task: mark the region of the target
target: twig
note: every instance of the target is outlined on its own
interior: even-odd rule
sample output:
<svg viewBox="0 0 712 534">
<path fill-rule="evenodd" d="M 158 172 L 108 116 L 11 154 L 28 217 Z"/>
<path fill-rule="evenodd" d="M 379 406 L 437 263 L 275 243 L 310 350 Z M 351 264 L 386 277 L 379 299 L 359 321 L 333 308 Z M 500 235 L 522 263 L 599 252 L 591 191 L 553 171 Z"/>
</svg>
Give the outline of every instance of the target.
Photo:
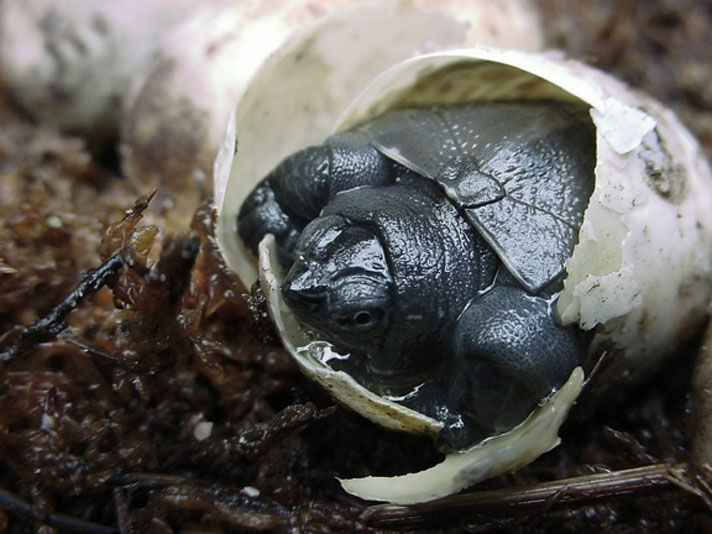
<svg viewBox="0 0 712 534">
<path fill-rule="evenodd" d="M 235 454 L 253 460 L 261 456 L 278 443 L 290 436 L 302 431 L 310 424 L 330 416 L 336 410 L 335 406 L 319 410 L 311 401 L 306 403 L 288 406 L 263 423 L 257 423 L 243 431 L 235 440 L 231 440 L 230 447 L 234 447 Z M 227 446 L 221 442 L 220 447 Z"/>
<path fill-rule="evenodd" d="M 108 280 L 118 272 L 124 262 L 121 251 L 112 256 L 95 269 L 88 271 L 82 280 L 73 291 L 43 317 L 37 320 L 28 327 L 8 350 L 0 353 L 0 361 L 8 361 L 18 357 L 40 343 L 48 341 L 55 337 L 67 327 L 64 320 L 69 313 L 74 310 L 83 299 L 89 294 L 97 291 L 106 284 Z"/>
<path fill-rule="evenodd" d="M 118 474 L 110 480 L 110 483 L 123 487 L 137 488 L 141 487 L 148 488 L 161 487 L 169 485 L 204 486 L 208 486 L 213 483 L 204 480 L 188 478 L 179 475 L 175 475 L 159 473 L 144 473 L 137 472 L 133 473 L 122 473 Z"/>
<path fill-rule="evenodd" d="M 78 518 L 62 514 L 46 513 L 14 494 L 4 489 L 0 488 L 0 504 L 7 513 L 26 518 L 27 519 L 44 523 L 65 532 L 81 534 L 119 534 L 115 528 L 102 525 Z"/>
<path fill-rule="evenodd" d="M 612 472 L 595 474 L 543 483 L 521 488 L 511 488 L 456 495 L 427 503 L 415 505 L 378 505 L 370 507 L 363 512 L 361 517 L 364 522 L 371 526 L 385 528 L 403 528 L 418 527 L 460 520 L 485 513 L 489 520 L 497 516 L 546 511 L 553 507 L 568 504 L 580 504 L 627 495 L 637 495 L 679 486 L 679 467 L 666 464 L 655 464 L 648 466 Z"/>
<path fill-rule="evenodd" d="M 169 362 L 163 360 L 158 364 L 150 365 L 124 359 L 115 356 L 99 349 L 91 346 L 76 338 L 68 333 L 62 333 L 58 338 L 92 356 L 107 362 L 114 366 L 138 373 L 155 373 L 169 367 Z"/>
<path fill-rule="evenodd" d="M 246 495 L 242 488 L 236 488 L 207 481 L 157 473 L 126 473 L 115 478 L 112 482 L 134 489 L 141 487 L 152 489 L 151 498 L 155 505 L 166 507 L 175 510 L 191 511 L 199 510 L 208 512 L 233 526 L 251 530 L 284 531 L 285 527 L 293 518 L 294 514 L 292 510 L 276 502 Z"/>
<path fill-rule="evenodd" d="M 135 534 L 129 513 L 129 506 L 125 495 L 123 489 L 117 487 L 113 489 L 114 505 L 115 511 L 120 534 Z"/>
<path fill-rule="evenodd" d="M 712 511 L 712 492 L 709 483 L 710 475 L 712 475 L 712 470 L 709 465 L 697 466 L 683 464 L 670 470 L 670 482 L 689 493 L 696 496 L 702 500 L 708 508 Z"/>
</svg>

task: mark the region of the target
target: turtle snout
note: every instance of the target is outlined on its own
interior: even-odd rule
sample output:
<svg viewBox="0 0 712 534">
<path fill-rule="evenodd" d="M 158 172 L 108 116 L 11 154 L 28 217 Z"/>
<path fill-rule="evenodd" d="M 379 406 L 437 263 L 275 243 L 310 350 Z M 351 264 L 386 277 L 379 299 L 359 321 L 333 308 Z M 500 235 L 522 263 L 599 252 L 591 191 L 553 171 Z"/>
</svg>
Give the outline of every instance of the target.
<svg viewBox="0 0 712 534">
<path fill-rule="evenodd" d="M 310 271 L 306 269 L 294 270 L 293 268 L 289 273 L 282 285 L 282 295 L 289 307 L 296 311 L 301 311 L 314 312 L 322 305 L 326 298 L 328 287 L 315 280 Z"/>
</svg>

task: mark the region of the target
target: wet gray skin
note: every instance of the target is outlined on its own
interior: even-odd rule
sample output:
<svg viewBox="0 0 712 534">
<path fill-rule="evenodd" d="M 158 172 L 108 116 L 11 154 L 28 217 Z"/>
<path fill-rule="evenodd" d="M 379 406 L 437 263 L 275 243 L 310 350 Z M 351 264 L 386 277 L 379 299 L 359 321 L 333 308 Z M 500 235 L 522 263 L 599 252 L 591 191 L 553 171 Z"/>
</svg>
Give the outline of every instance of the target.
<svg viewBox="0 0 712 534">
<path fill-rule="evenodd" d="M 290 270 L 281 289 L 286 302 L 301 322 L 351 356 L 340 365 L 364 385 L 445 423 L 438 443 L 443 451 L 462 449 L 490 435 L 506 431 L 522 421 L 542 398 L 561 385 L 583 358 L 587 344 L 580 333 L 560 326 L 551 312 L 552 299 L 560 286 L 564 260 L 571 254 L 592 187 L 594 148 L 593 128 L 584 108 L 560 103 L 534 102 L 526 103 L 494 103 L 394 112 L 286 158 L 247 198 L 238 217 L 239 234 L 253 250 L 267 232 L 276 235 L 280 260 Z"/>
</svg>

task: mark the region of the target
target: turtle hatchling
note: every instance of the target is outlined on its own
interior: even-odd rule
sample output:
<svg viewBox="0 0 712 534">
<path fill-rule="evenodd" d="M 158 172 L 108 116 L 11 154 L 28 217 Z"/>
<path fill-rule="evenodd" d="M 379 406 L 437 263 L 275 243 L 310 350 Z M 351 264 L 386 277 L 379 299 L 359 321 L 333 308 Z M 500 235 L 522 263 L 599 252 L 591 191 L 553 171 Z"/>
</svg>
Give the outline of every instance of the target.
<svg viewBox="0 0 712 534">
<path fill-rule="evenodd" d="M 254 252 L 266 233 L 275 235 L 280 263 L 289 271 L 281 287 L 282 297 L 300 322 L 349 356 L 336 363 L 366 387 L 443 423 L 437 442 L 443 451 L 459 450 L 521 424 L 537 404 L 562 385 L 586 355 L 588 339 L 579 329 L 561 326 L 552 305 L 561 287 L 565 261 L 571 256 L 594 184 L 595 133 L 585 105 L 534 99 L 517 102 L 482 102 L 391 111 L 287 157 L 256 187 L 243 204 L 238 217 L 239 235 Z"/>
<path fill-rule="evenodd" d="M 430 436 L 445 454 L 443 461 L 418 472 L 340 480 L 344 490 L 365 499 L 407 504 L 444 497 L 495 475 L 516 471 L 558 445 L 558 431 L 578 398 L 594 405 L 649 376 L 709 315 L 712 292 L 712 175 L 697 142 L 671 112 L 651 98 L 596 69 L 553 52 L 536 53 L 485 47 L 434 51 L 399 60 L 395 34 L 387 32 L 360 48 L 345 42 L 337 54 L 333 39 L 357 19 L 350 16 L 298 36 L 261 66 L 238 101 L 215 164 L 216 234 L 225 262 L 248 287 L 258 278 L 280 339 L 301 370 L 340 403 L 387 429 Z M 362 67 L 372 65 L 366 58 L 392 57 L 392 64 L 365 77 Z M 319 84 L 304 84 L 305 65 L 322 69 Z M 290 100 L 281 96 L 291 86 Z"/>
</svg>

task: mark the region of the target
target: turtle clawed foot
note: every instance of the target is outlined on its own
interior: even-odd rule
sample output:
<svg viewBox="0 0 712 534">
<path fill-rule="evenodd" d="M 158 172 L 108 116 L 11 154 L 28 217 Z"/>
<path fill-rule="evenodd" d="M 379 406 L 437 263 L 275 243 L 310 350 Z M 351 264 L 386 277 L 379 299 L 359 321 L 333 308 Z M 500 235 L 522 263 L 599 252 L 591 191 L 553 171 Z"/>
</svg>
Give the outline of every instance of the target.
<svg viewBox="0 0 712 534">
<path fill-rule="evenodd" d="M 301 226 L 285 212 L 277 201 L 273 190 L 268 182 L 264 181 L 252 191 L 243 204 L 238 216 L 238 231 L 241 238 L 253 253 L 257 253 L 258 246 L 262 239 L 268 234 L 274 235 L 277 243 L 279 260 L 282 265 L 288 268 L 293 262 L 295 247 L 301 231 Z"/>
</svg>

